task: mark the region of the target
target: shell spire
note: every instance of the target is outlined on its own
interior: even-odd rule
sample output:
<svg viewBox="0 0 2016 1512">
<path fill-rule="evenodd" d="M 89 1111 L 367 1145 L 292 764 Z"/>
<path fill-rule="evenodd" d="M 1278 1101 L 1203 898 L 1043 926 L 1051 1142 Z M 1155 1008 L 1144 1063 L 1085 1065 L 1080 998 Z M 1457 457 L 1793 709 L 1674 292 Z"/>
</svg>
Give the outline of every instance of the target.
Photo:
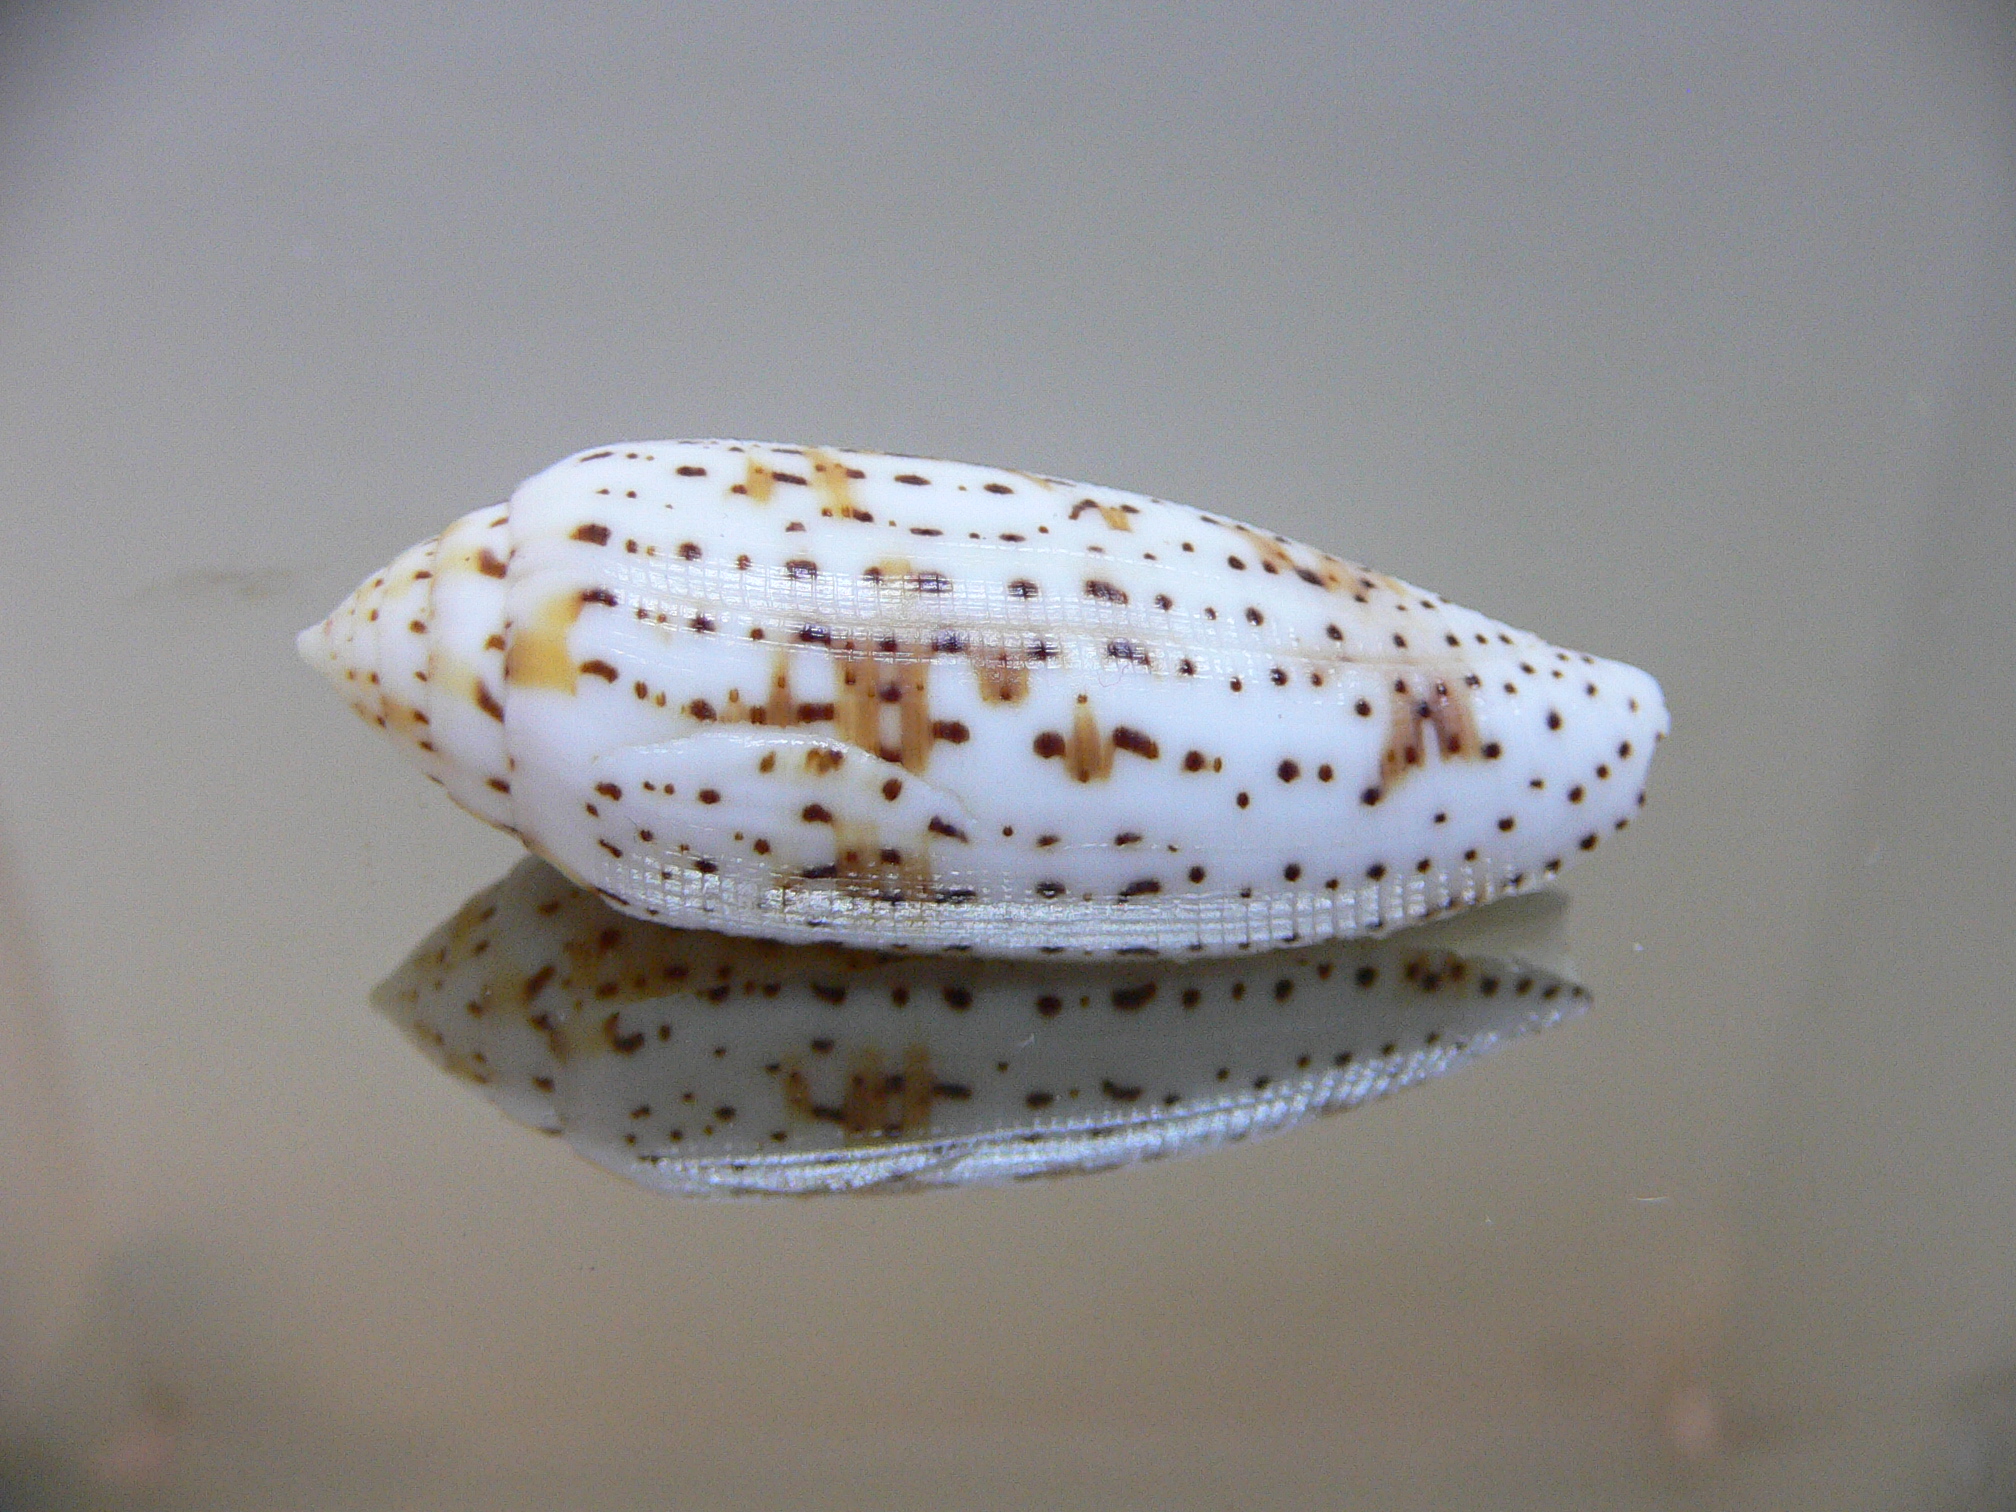
<svg viewBox="0 0 2016 1512">
<path fill-rule="evenodd" d="M 1636 668 L 1559 648 L 1395 579 L 1254 527 L 1145 496 L 968 464 L 751 442 L 675 440 L 600 448 L 565 460 L 399 557 L 300 639 L 301 653 L 463 805 L 633 916 L 766 937 L 1008 957 L 1071 951 L 1218 954 L 1383 931 L 1541 884 L 1630 823 L 1667 716 L 1657 683 Z"/>
</svg>

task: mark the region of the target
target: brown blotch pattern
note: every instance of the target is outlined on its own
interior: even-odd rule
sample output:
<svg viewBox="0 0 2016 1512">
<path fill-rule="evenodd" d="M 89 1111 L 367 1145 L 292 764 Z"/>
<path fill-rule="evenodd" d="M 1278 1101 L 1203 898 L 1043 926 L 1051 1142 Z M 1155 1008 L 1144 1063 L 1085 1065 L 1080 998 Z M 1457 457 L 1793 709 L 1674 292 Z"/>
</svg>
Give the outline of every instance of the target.
<svg viewBox="0 0 2016 1512">
<path fill-rule="evenodd" d="M 1423 673 L 1395 678 L 1388 732 L 1380 760 L 1380 786 L 1389 789 L 1425 763 L 1431 737 L 1442 760 L 1465 759 L 1487 754 L 1479 740 L 1473 707 L 1466 685 L 1449 677 Z"/>
</svg>

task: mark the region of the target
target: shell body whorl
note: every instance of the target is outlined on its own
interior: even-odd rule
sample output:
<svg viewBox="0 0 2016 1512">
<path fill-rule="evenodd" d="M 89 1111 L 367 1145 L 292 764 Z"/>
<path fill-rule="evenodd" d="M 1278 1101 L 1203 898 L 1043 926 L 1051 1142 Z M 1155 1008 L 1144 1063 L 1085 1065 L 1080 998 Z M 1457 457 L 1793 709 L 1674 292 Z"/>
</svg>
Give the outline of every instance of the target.
<svg viewBox="0 0 2016 1512">
<path fill-rule="evenodd" d="M 1656 682 L 1635 668 L 1561 649 L 1394 579 L 1247 525 L 1141 495 L 959 463 L 739 441 L 633 443 L 570 457 L 402 556 L 301 637 L 301 650 L 465 806 L 637 917 L 778 938 L 1006 956 L 1069 951 L 1227 952 L 1378 931 L 1539 884 L 1629 822 L 1667 716 Z"/>
</svg>

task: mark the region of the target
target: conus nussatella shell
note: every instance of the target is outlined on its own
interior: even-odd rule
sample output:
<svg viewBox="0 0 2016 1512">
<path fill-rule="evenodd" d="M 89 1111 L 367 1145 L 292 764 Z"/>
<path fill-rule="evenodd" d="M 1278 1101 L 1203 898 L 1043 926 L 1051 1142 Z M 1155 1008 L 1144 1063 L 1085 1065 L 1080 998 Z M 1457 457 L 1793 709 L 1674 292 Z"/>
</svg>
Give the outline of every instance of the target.
<svg viewBox="0 0 2016 1512">
<path fill-rule="evenodd" d="M 1240 522 L 1132 493 L 967 464 L 742 441 L 667 441 L 604 447 L 566 459 L 401 556 L 300 638 L 301 651 L 461 803 L 633 916 L 767 937 L 1003 957 L 1057 951 L 1221 954 L 1388 929 L 1539 884 L 1628 824 L 1667 719 L 1658 685 L 1636 668 L 1560 649 L 1392 578 Z"/>
<path fill-rule="evenodd" d="M 987 961 L 781 944 L 637 923 L 530 857 L 432 933 L 374 993 L 374 1001 L 441 1069 L 468 1081 L 516 1121 L 560 1137 L 593 1162 L 653 1190 L 684 1195 L 795 1195 L 900 1191 L 1092 1172 L 1271 1134 L 1449 1072 L 1516 1038 L 1583 1011 L 1588 994 L 1555 964 L 1561 899 L 1545 892 L 1452 917 L 1391 939 L 1338 941 L 1234 959 Z"/>
</svg>

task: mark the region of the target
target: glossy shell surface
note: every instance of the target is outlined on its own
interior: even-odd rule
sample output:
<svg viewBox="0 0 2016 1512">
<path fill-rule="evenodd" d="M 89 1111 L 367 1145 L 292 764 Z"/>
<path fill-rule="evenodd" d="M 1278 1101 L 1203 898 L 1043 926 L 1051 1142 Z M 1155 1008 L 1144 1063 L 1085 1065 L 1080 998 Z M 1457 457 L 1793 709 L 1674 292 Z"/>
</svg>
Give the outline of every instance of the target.
<svg viewBox="0 0 2016 1512">
<path fill-rule="evenodd" d="M 691 1195 L 797 1195 L 899 1191 L 1094 1172 L 1274 1133 L 1446 1073 L 1515 1038 L 1582 1011 L 1588 998 L 1552 954 L 1560 899 L 1545 893 L 1469 913 L 1389 940 L 1337 942 L 1236 959 L 1000 961 L 894 955 L 746 940 L 637 923 L 530 858 L 428 936 L 373 999 L 440 1068 L 472 1084 L 513 1119 L 561 1138 L 593 1162 L 656 1191 Z"/>
<path fill-rule="evenodd" d="M 738 441 L 670 441 L 597 448 L 563 461 L 400 557 L 300 638 L 302 652 L 459 801 L 631 915 L 773 938 L 1008 956 L 1064 951 L 1220 954 L 1381 931 L 1540 884 L 1627 825 L 1667 718 L 1657 683 L 1637 668 L 1558 648 L 1403 582 L 1241 522 L 1132 493 L 968 464 Z"/>
</svg>

